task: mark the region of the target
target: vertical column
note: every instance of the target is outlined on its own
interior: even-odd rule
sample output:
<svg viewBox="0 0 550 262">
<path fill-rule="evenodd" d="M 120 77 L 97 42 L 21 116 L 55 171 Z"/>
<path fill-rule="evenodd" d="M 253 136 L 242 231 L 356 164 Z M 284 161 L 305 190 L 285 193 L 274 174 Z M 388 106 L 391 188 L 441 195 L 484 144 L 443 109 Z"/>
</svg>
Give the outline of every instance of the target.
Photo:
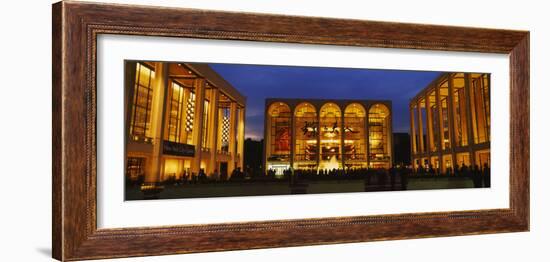
<svg viewBox="0 0 550 262">
<path fill-rule="evenodd" d="M 439 161 L 439 172 L 442 173 L 444 172 L 443 154 L 444 140 L 444 135 L 443 116 L 442 107 L 441 103 L 440 90 L 439 84 L 436 83 L 435 89 L 436 99 L 436 106 L 438 117 L 438 126 L 437 126 L 439 134 L 439 148 L 437 149 Z"/>
<path fill-rule="evenodd" d="M 218 105 L 219 89 L 213 87 L 211 98 L 209 112 L 208 112 L 210 116 L 208 126 L 209 134 L 208 132 L 207 144 L 210 149 L 210 158 L 208 161 L 208 174 L 212 174 L 216 169 L 219 175 L 220 170 L 217 170 L 216 159 L 217 155 L 218 119 Z"/>
<path fill-rule="evenodd" d="M 424 141 L 423 136 L 424 138 L 423 129 L 423 123 L 421 107 L 422 107 L 421 102 L 420 104 L 421 100 L 419 97 L 419 100 L 417 102 L 417 116 L 418 120 L 419 144 L 419 151 L 422 153 L 426 152 L 425 151 Z"/>
<path fill-rule="evenodd" d="M 231 174 L 236 167 L 235 165 L 236 155 L 237 153 L 235 147 L 235 141 L 236 135 L 235 133 L 236 129 L 237 103 L 232 101 L 230 105 L 230 123 L 229 128 L 230 126 L 229 133 L 229 149 L 228 151 L 230 155 L 230 160 L 228 164 L 228 172 Z"/>
<path fill-rule="evenodd" d="M 195 155 L 192 161 L 191 166 L 191 171 L 197 174 L 200 170 L 201 158 L 201 145 L 202 131 L 204 99 L 205 87 L 205 83 L 204 79 L 200 78 L 196 78 L 194 82 L 195 94 L 195 117 L 193 122 L 192 143 L 195 147 Z"/>
<path fill-rule="evenodd" d="M 392 113 L 393 108 L 390 106 L 388 106 L 388 111 L 389 109 L 388 115 L 386 119 L 387 133 L 387 141 L 389 161 L 389 167 L 392 167 L 394 158 L 393 157 L 393 128 L 392 121 L 393 111 Z"/>
<path fill-rule="evenodd" d="M 168 76 L 168 64 L 166 63 L 157 62 L 155 65 L 155 78 L 152 84 L 153 92 L 151 111 L 151 132 L 153 148 L 152 155 L 150 159 L 149 172 L 146 173 L 145 182 L 148 183 L 157 183 L 161 181 L 162 153 L 163 148 L 164 118 L 166 107 L 166 96 Z"/>
<path fill-rule="evenodd" d="M 470 80 L 471 75 L 468 73 L 464 73 L 465 89 L 466 87 L 465 94 L 465 100 L 466 100 L 465 104 L 466 108 L 467 123 L 468 137 L 468 143 L 469 155 L 470 165 L 473 167 L 475 163 L 475 159 L 473 147 L 474 146 L 473 127 L 473 120 L 471 106 L 471 102 L 470 97 L 472 93 L 471 90 L 471 78 Z"/>
<path fill-rule="evenodd" d="M 163 125 L 164 125 L 162 138 L 164 139 L 162 140 L 169 140 L 169 131 L 170 111 L 172 110 L 171 105 L 173 97 L 173 88 L 171 87 L 171 83 L 170 79 L 168 79 L 167 84 L 165 95 L 166 99 L 165 100 L 165 104 Z"/>
<path fill-rule="evenodd" d="M 370 157 L 370 146 L 371 148 L 370 139 L 370 110 L 372 105 L 371 104 L 367 104 L 366 109 L 365 125 L 366 141 L 366 152 L 365 150 L 367 157 L 366 156 L 367 161 L 367 165 L 369 168 L 371 164 Z"/>
<path fill-rule="evenodd" d="M 428 156 L 431 156 L 431 153 L 434 146 L 433 139 L 433 118 L 431 110 L 430 103 L 429 88 L 425 96 L 426 119 L 427 140 L 427 148 Z M 430 162 L 431 164 L 431 160 L 430 158 Z"/>
<path fill-rule="evenodd" d="M 342 111 L 341 109 L 341 117 L 340 122 L 341 120 L 340 129 L 340 135 L 341 139 L 340 143 L 340 151 L 342 167 L 345 173 L 345 153 L 344 155 L 345 147 L 345 107 Z"/>
<path fill-rule="evenodd" d="M 187 109 L 191 92 L 189 88 L 184 88 L 183 91 L 183 104 L 181 105 L 183 108 L 182 120 L 180 123 L 180 130 L 184 130 L 184 132 L 180 132 L 180 141 L 183 143 L 187 143 L 188 131 L 186 130 L 187 122 L 187 117 L 188 111 Z"/>
<path fill-rule="evenodd" d="M 450 145 L 450 149 L 452 156 L 452 162 L 453 172 L 456 172 L 455 168 L 457 164 L 457 159 L 455 151 L 455 138 L 456 140 L 455 134 L 455 130 L 454 99 L 454 86 L 453 79 L 450 74 L 447 74 L 448 84 L 448 93 L 449 93 L 448 97 L 449 103 L 448 102 L 449 122 L 449 131 Z"/>
<path fill-rule="evenodd" d="M 320 167 L 321 155 L 321 134 L 320 115 L 320 107 L 318 111 L 316 111 L 317 125 L 316 123 L 317 135 L 316 133 L 317 137 L 317 167 L 318 171 Z"/>
<path fill-rule="evenodd" d="M 237 146 L 238 144 L 237 152 L 239 155 L 239 159 L 238 164 L 241 169 L 243 170 L 246 168 L 243 166 L 244 160 L 244 147 L 245 127 L 245 107 L 243 106 L 239 111 L 239 115 L 238 119 L 239 121 L 237 125 Z"/>
<path fill-rule="evenodd" d="M 290 119 L 289 117 L 291 134 L 290 147 L 290 169 L 293 175 L 294 173 L 294 168 L 295 148 L 296 139 L 295 124 L 295 119 L 294 108 L 291 107 L 290 110 Z M 265 137 L 263 142 L 267 141 Z M 264 144 L 264 149 L 266 147 Z"/>
<path fill-rule="evenodd" d="M 270 154 L 271 150 L 270 145 L 271 147 L 271 123 L 272 119 L 271 115 L 269 111 L 270 106 L 266 101 L 264 115 L 265 116 L 264 125 L 264 131 L 263 150 L 262 167 L 262 171 L 264 175 L 267 175 L 268 168 L 267 163 L 268 154 Z M 292 160 L 293 155 L 291 153 L 291 164 L 293 159 Z"/>
<path fill-rule="evenodd" d="M 410 137 L 411 143 L 411 161 L 414 171 L 417 168 L 415 160 L 416 160 L 415 154 L 416 155 L 418 151 L 417 149 L 416 136 L 415 123 L 413 102 L 411 102 L 409 106 L 410 116 L 410 125 L 411 133 Z"/>
</svg>

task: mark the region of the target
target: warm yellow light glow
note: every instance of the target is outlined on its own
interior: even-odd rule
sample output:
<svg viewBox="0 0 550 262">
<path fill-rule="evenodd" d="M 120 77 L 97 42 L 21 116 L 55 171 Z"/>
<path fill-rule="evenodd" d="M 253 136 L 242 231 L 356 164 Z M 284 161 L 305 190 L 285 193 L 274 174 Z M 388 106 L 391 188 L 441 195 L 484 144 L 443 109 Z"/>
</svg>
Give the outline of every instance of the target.
<svg viewBox="0 0 550 262">
<path fill-rule="evenodd" d="M 166 159 L 164 163 L 164 174 L 165 178 L 168 178 L 170 176 L 178 177 L 178 173 L 181 162 L 181 160 L 173 159 Z"/>
<path fill-rule="evenodd" d="M 322 143 L 334 143 L 339 144 L 340 142 L 340 140 L 336 139 L 326 139 L 319 141 Z M 316 144 L 317 142 L 317 140 L 307 140 L 306 143 L 309 144 Z M 354 140 L 344 140 L 344 143 L 349 144 L 353 144 L 354 142 Z"/>
<path fill-rule="evenodd" d="M 320 169 L 322 170 L 329 169 L 327 170 L 337 169 L 339 168 L 339 164 L 335 156 L 332 156 L 329 161 L 322 161 L 320 164 Z"/>
</svg>

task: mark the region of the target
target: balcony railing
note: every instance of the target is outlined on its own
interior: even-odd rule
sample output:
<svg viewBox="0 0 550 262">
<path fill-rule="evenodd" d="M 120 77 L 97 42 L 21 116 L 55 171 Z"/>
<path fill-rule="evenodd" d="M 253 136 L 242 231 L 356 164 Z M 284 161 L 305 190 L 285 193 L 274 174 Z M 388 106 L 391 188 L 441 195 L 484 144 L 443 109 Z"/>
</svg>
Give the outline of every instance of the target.
<svg viewBox="0 0 550 262">
<path fill-rule="evenodd" d="M 296 154 L 294 158 L 296 162 L 297 161 L 317 161 L 317 154 Z"/>
<path fill-rule="evenodd" d="M 344 154 L 344 159 L 347 160 L 365 160 L 366 158 L 366 154 L 354 153 L 350 153 L 348 154 Z"/>
<path fill-rule="evenodd" d="M 290 157 L 290 155 L 288 154 L 271 154 L 273 155 L 269 156 L 267 160 L 270 161 L 277 161 L 284 162 L 289 161 Z"/>
<path fill-rule="evenodd" d="M 130 140 L 134 142 L 143 143 L 152 144 L 153 141 L 152 138 L 146 137 L 147 136 L 135 135 L 130 135 Z"/>
<path fill-rule="evenodd" d="M 221 150 L 217 150 L 217 154 L 225 155 L 229 155 L 231 154 L 227 151 Z"/>
<path fill-rule="evenodd" d="M 390 159 L 391 158 L 387 155 L 383 155 L 385 156 L 370 156 L 369 159 L 371 161 L 389 161 Z"/>
</svg>

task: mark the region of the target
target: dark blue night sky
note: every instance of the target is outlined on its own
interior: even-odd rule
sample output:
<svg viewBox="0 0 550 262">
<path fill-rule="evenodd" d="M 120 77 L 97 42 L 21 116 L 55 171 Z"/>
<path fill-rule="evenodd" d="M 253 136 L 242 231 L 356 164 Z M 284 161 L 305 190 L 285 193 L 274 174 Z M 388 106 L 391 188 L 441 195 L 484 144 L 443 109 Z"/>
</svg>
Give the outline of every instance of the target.
<svg viewBox="0 0 550 262">
<path fill-rule="evenodd" d="M 243 94 L 247 97 L 246 120 L 246 138 L 263 139 L 264 112 L 265 98 L 313 98 L 354 99 L 370 99 L 391 100 L 393 108 L 393 132 L 409 132 L 409 113 L 408 108 L 409 100 L 438 76 L 441 72 L 415 71 L 385 70 L 351 69 L 335 68 L 283 66 L 246 65 L 235 64 L 209 64 L 213 69 Z"/>
</svg>

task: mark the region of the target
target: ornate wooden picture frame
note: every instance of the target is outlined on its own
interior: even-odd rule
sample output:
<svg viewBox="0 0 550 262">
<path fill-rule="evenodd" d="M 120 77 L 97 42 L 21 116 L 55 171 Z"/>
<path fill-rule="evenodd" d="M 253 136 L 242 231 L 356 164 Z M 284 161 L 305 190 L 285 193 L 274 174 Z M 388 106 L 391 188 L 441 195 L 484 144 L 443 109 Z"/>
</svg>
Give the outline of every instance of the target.
<svg viewBox="0 0 550 262">
<path fill-rule="evenodd" d="M 74 2 L 60 2 L 53 5 L 53 43 L 52 52 L 53 72 L 52 117 L 53 133 L 52 141 L 53 155 L 53 257 L 60 260 L 75 260 L 245 249 L 431 237 L 529 231 L 529 31 L 520 31 L 336 19 L 211 11 L 187 9 Z M 97 38 L 100 34 L 155 36 L 331 45 L 491 53 L 508 54 L 510 58 L 510 154 L 509 208 L 469 211 L 439 212 L 304 219 L 253 222 L 108 229 L 97 229 L 96 146 L 96 64 Z"/>
</svg>

